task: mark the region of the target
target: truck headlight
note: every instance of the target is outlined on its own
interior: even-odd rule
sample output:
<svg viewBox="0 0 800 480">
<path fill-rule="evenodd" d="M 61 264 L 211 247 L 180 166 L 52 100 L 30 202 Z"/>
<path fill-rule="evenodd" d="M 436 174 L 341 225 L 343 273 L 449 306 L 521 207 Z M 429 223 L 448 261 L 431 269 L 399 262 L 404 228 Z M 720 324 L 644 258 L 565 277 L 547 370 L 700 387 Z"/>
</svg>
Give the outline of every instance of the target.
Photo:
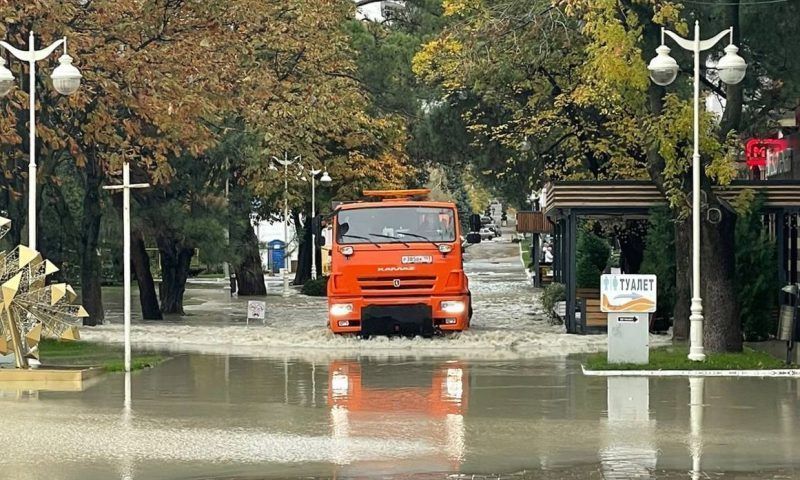
<svg viewBox="0 0 800 480">
<path fill-rule="evenodd" d="M 460 301 L 442 301 L 441 304 L 441 310 L 447 313 L 452 314 L 459 314 L 465 312 L 465 306 L 464 302 Z"/>
<path fill-rule="evenodd" d="M 438 249 L 441 253 L 445 254 L 451 252 L 453 248 L 452 245 L 446 244 L 440 244 L 439 246 L 438 244 Z"/>
<path fill-rule="evenodd" d="M 460 400 L 462 398 L 463 390 L 463 373 L 462 369 L 447 369 L 447 375 L 445 381 L 445 393 L 447 397 Z"/>
<path fill-rule="evenodd" d="M 331 380 L 331 388 L 332 392 L 336 395 L 345 395 L 348 393 L 349 385 L 349 380 L 347 374 L 338 373 L 334 373 Z"/>
<path fill-rule="evenodd" d="M 332 316 L 341 316 L 346 315 L 353 312 L 353 304 L 349 303 L 343 304 L 332 304 L 329 311 Z"/>
</svg>

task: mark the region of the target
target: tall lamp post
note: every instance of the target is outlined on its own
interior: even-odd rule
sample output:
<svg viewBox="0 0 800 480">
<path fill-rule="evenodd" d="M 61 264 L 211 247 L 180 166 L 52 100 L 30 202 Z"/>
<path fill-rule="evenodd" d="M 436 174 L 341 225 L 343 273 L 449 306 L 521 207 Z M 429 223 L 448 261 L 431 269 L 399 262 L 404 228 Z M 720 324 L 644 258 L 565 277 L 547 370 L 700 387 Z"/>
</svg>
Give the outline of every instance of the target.
<svg viewBox="0 0 800 480">
<path fill-rule="evenodd" d="M 29 34 L 28 51 L 21 50 L 14 47 L 4 41 L 0 41 L 0 45 L 18 59 L 29 63 L 29 167 L 28 178 L 29 182 L 28 197 L 28 246 L 36 250 L 36 172 L 35 149 L 36 128 L 35 123 L 35 65 L 37 61 L 45 59 L 59 46 L 63 44 L 65 53 L 59 58 L 59 65 L 53 71 L 51 75 L 53 86 L 58 92 L 64 95 L 71 95 L 78 90 L 82 76 L 76 67 L 72 65 L 72 58 L 66 52 L 66 37 L 54 42 L 46 48 L 36 50 L 34 44 L 34 34 L 31 30 Z M 14 75 L 5 65 L 5 60 L 0 57 L 0 96 L 5 96 L 13 86 L 14 80 Z"/>
<path fill-rule="evenodd" d="M 283 159 L 273 156 L 272 159 L 276 162 L 284 167 L 284 240 L 285 244 L 283 278 L 283 291 L 282 295 L 285 297 L 289 296 L 289 287 L 288 276 L 290 268 L 290 259 L 288 253 L 289 242 L 288 237 L 288 167 L 295 162 L 300 160 L 300 156 L 296 156 L 291 161 L 288 157 L 288 152 L 284 152 L 284 157 Z"/>
<path fill-rule="evenodd" d="M 315 196 L 315 190 L 316 178 L 321 172 L 320 182 L 325 183 L 330 183 L 332 180 L 328 172 L 321 169 L 308 169 L 311 177 L 311 190 L 312 194 L 311 205 L 311 217 L 312 219 L 316 217 Z M 317 250 L 316 245 L 316 233 L 312 228 L 312 247 L 311 270 L 311 278 L 315 280 L 317 276 L 316 254 Z M 301 169 L 304 167 L 300 164 Z"/>
<path fill-rule="evenodd" d="M 718 74 L 721 80 L 727 84 L 738 84 L 744 77 L 748 64 L 737 54 L 738 49 L 733 43 L 733 28 L 726 29 L 710 39 L 701 40 L 699 22 L 695 21 L 694 39 L 686 39 L 662 27 L 661 45 L 656 49 L 657 54 L 648 65 L 652 82 L 665 87 L 674 81 L 679 69 L 677 62 L 669 54 L 670 50 L 664 43 L 664 34 L 668 35 L 681 47 L 694 54 L 694 98 L 693 139 L 694 143 L 692 165 L 693 180 L 692 185 L 692 270 L 693 274 L 690 325 L 690 347 L 688 358 L 694 361 L 703 361 L 705 357 L 703 343 L 703 310 L 700 289 L 700 155 L 699 147 L 700 53 L 713 47 L 726 35 L 730 35 L 730 44 L 724 49 L 725 54 L 717 63 Z"/>
</svg>

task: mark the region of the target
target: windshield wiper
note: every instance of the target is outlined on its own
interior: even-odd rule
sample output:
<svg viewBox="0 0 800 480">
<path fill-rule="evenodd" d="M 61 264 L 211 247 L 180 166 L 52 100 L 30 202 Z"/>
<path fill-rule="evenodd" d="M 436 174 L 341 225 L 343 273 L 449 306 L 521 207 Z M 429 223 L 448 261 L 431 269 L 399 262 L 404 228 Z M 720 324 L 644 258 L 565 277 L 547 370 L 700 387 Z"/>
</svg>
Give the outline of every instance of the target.
<svg viewBox="0 0 800 480">
<path fill-rule="evenodd" d="M 410 247 L 409 244 L 398 238 L 392 236 L 375 233 L 369 233 L 368 235 L 394 240 L 396 241 L 391 243 L 400 243 L 407 247 Z"/>
<path fill-rule="evenodd" d="M 406 232 L 402 234 L 405 235 L 410 236 L 415 238 L 419 238 L 431 243 L 438 248 L 439 244 L 435 241 L 425 236 L 417 234 Z"/>
<path fill-rule="evenodd" d="M 342 234 L 339 236 L 344 237 L 354 238 L 356 239 L 365 240 L 370 243 L 378 247 L 378 248 L 382 248 L 381 245 L 371 239 L 367 237 L 357 235 L 347 234 Z"/>
</svg>

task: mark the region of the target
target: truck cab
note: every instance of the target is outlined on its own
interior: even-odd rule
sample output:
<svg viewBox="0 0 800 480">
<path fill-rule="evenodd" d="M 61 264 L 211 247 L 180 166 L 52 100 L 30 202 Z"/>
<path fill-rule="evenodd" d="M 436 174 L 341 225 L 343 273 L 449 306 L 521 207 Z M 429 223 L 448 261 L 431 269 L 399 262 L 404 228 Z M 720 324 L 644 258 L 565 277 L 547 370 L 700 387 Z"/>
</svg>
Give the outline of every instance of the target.
<svg viewBox="0 0 800 480">
<path fill-rule="evenodd" d="M 463 249 L 461 241 L 461 228 L 456 207 L 452 202 L 439 202 L 427 200 L 428 189 L 412 190 L 364 191 L 367 200 L 339 205 L 333 212 L 333 236 L 331 272 L 327 287 L 329 327 L 336 334 L 385 335 L 418 335 L 429 336 L 441 332 L 466 330 L 469 326 L 472 310 L 468 280 L 463 268 Z"/>
</svg>

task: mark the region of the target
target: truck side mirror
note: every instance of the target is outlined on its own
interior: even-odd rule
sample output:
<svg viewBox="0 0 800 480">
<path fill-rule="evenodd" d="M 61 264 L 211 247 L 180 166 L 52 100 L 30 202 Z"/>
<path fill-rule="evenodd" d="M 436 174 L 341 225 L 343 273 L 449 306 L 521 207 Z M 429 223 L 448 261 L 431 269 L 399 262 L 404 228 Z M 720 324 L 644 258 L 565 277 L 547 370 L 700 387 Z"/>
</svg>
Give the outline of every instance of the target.
<svg viewBox="0 0 800 480">
<path fill-rule="evenodd" d="M 481 237 L 480 233 L 476 232 L 467 233 L 466 240 L 468 244 L 476 244 L 481 242 Z"/>
<path fill-rule="evenodd" d="M 469 226 L 471 232 L 479 232 L 482 226 L 481 220 L 481 216 L 478 214 L 471 214 L 469 220 Z M 472 243 L 480 243 L 480 235 L 478 235 L 478 242 L 469 242 Z"/>
</svg>

